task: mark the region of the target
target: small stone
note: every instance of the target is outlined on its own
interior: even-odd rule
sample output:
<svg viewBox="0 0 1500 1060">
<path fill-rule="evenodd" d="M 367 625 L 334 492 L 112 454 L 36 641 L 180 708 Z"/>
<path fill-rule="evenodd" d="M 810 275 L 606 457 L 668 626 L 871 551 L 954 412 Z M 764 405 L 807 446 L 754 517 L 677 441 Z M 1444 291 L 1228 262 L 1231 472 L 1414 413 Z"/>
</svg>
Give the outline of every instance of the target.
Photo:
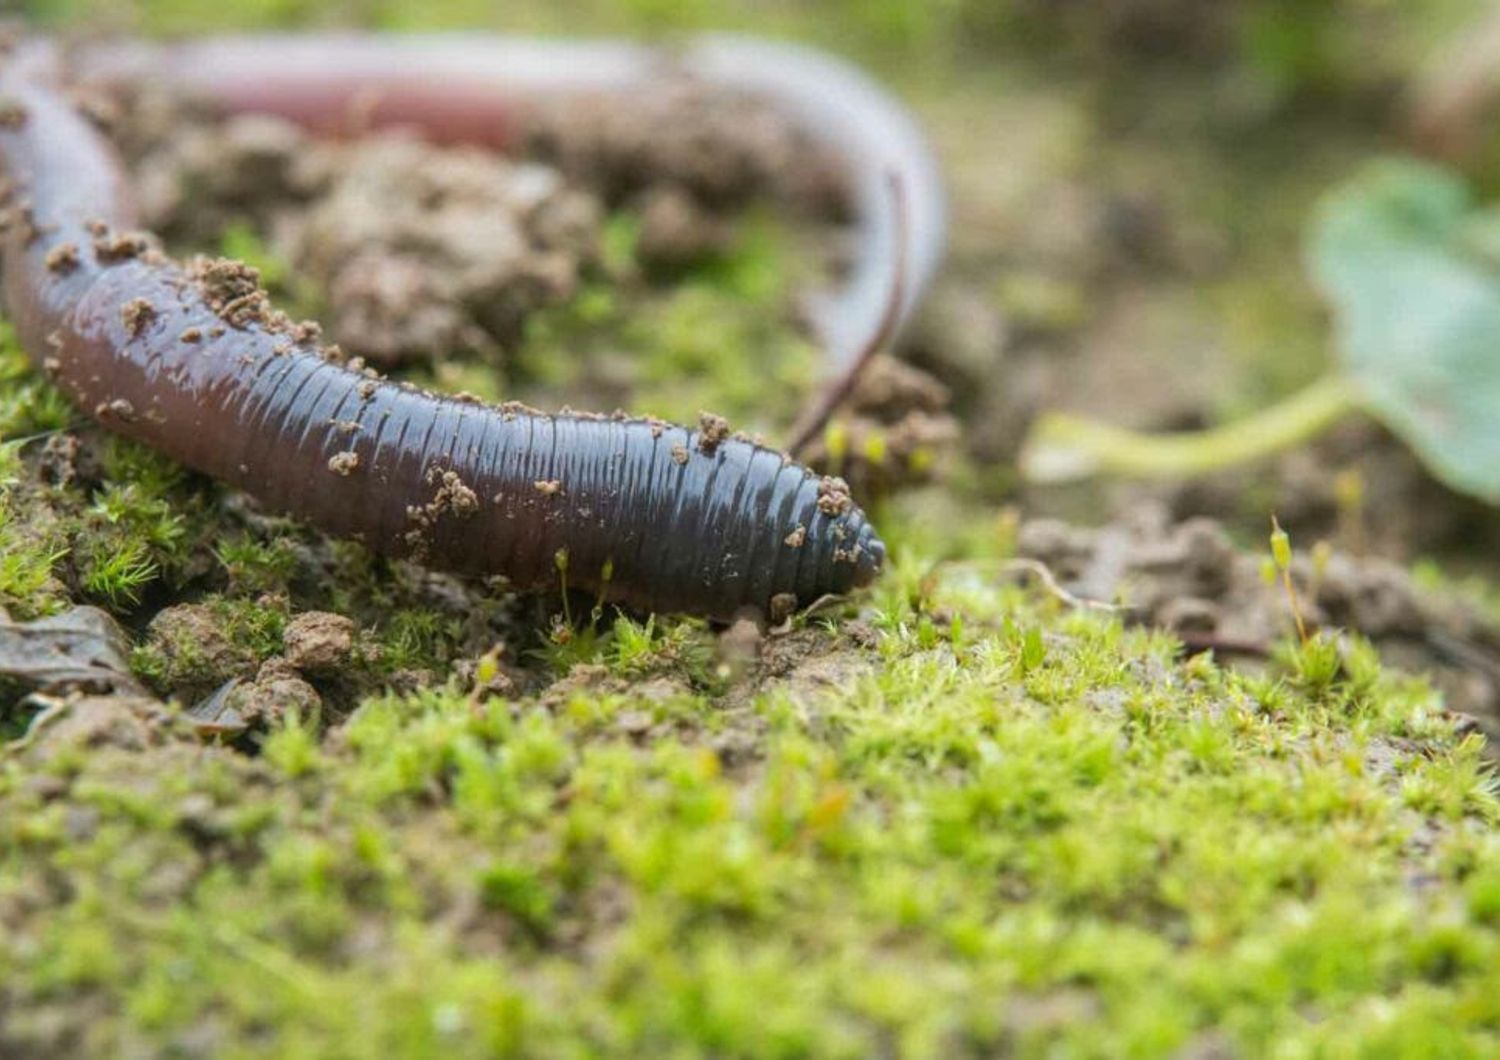
<svg viewBox="0 0 1500 1060">
<path fill-rule="evenodd" d="M 270 726 L 292 711 L 305 718 L 315 714 L 321 707 L 321 696 L 285 659 L 271 658 L 261 665 L 253 683 L 243 683 L 234 690 L 231 697 L 232 706 L 248 724 Z"/>
<path fill-rule="evenodd" d="M 314 673 L 325 672 L 337 669 L 349 659 L 354 649 L 357 630 L 353 621 L 345 616 L 332 613 L 315 611 L 299 614 L 288 623 L 283 633 L 283 647 L 286 660 L 297 670 Z"/>
</svg>

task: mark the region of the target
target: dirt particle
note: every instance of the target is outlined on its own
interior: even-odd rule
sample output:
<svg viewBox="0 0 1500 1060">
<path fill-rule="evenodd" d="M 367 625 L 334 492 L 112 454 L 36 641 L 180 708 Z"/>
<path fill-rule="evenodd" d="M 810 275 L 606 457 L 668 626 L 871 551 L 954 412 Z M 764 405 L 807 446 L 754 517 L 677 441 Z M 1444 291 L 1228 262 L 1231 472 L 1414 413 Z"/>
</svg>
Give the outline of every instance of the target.
<svg viewBox="0 0 1500 1060">
<path fill-rule="evenodd" d="M 428 543 L 428 533 L 443 515 L 449 513 L 461 518 L 470 516 L 481 507 L 478 495 L 466 484 L 456 472 L 433 468 L 427 474 L 428 483 L 435 487 L 433 499 L 423 506 L 407 506 L 407 519 L 413 526 L 403 537 L 412 554 L 418 558 L 425 556 Z"/>
<path fill-rule="evenodd" d="M 359 422 L 351 420 L 346 420 L 330 419 L 329 424 L 337 431 L 344 434 L 352 434 L 357 433 L 362 429 Z"/>
<path fill-rule="evenodd" d="M 0 98 L 0 129 L 15 130 L 22 128 L 26 123 L 28 116 L 26 108 L 18 101 L 11 97 Z"/>
<path fill-rule="evenodd" d="M 689 453 L 687 448 L 680 444 L 673 444 L 671 451 L 671 457 L 674 462 L 679 465 L 686 465 L 689 459 Z"/>
<path fill-rule="evenodd" d="M 819 483 L 817 505 L 820 511 L 831 518 L 847 513 L 853 508 L 853 501 L 850 495 L 848 484 L 841 478 L 833 476 L 824 476 Z"/>
<path fill-rule="evenodd" d="M 197 327 L 190 327 L 183 330 L 179 336 L 180 341 L 189 344 L 195 344 L 201 342 L 203 335 L 202 330 Z"/>
<path fill-rule="evenodd" d="M 20 237 L 23 245 L 29 246 L 44 233 L 44 227 L 37 224 L 30 199 L 24 199 L 7 208 L 0 216 L 0 231 L 8 231 L 15 229 Z"/>
<path fill-rule="evenodd" d="M 102 264 L 112 264 L 134 259 L 144 254 L 149 248 L 149 239 L 144 234 L 135 232 L 123 233 L 112 233 L 105 226 L 102 231 L 97 229 L 93 247 L 96 259 Z"/>
<path fill-rule="evenodd" d="M 233 708 L 246 723 L 258 727 L 270 727 L 290 712 L 295 712 L 304 718 L 314 715 L 321 707 L 321 698 L 314 688 L 306 682 L 287 660 L 272 657 L 259 668 L 253 683 L 242 683 L 235 688 L 228 699 Z"/>
<path fill-rule="evenodd" d="M 189 263 L 188 276 L 197 284 L 210 307 L 220 318 L 233 327 L 242 328 L 254 323 L 268 323 L 272 320 L 268 297 L 260 284 L 260 274 L 258 270 L 242 262 L 226 258 L 211 258 L 200 256 Z"/>
<path fill-rule="evenodd" d="M 466 516 L 478 510 L 479 504 L 477 494 L 461 481 L 456 472 L 446 472 L 443 476 L 443 483 L 438 495 L 439 500 L 446 498 L 446 507 L 455 514 Z"/>
<path fill-rule="evenodd" d="M 346 478 L 353 473 L 359 465 L 360 461 L 359 455 L 353 451 L 344 451 L 336 454 L 329 459 L 327 467 L 330 471 Z"/>
<path fill-rule="evenodd" d="M 313 611 L 300 614 L 289 621 L 283 633 L 284 654 L 287 661 L 298 670 L 308 673 L 330 672 L 342 667 L 350 658 L 354 650 L 357 630 L 354 622 L 345 616 L 333 613 Z"/>
<path fill-rule="evenodd" d="M 357 385 L 357 392 L 360 398 L 365 401 L 372 400 L 376 393 L 378 386 L 375 381 L 366 379 Z"/>
<path fill-rule="evenodd" d="M 78 246 L 72 242 L 63 242 L 51 248 L 45 256 L 45 265 L 50 271 L 64 275 L 70 273 L 76 269 L 80 263 Z"/>
<path fill-rule="evenodd" d="M 544 416 L 545 414 L 539 409 L 518 401 L 507 401 L 501 403 L 498 407 L 507 421 L 512 420 L 519 415 Z"/>
<path fill-rule="evenodd" d="M 139 337 L 145 329 L 157 317 L 157 311 L 150 301 L 140 296 L 124 304 L 121 309 L 121 317 L 127 331 L 132 338 Z"/>
<path fill-rule="evenodd" d="M 713 454 L 730 433 L 729 423 L 724 417 L 705 411 L 699 414 L 699 429 L 698 448 L 706 455 Z"/>
<path fill-rule="evenodd" d="M 783 621 L 796 611 L 798 604 L 797 597 L 791 593 L 780 593 L 772 596 L 769 602 L 769 616 L 773 622 Z"/>
<path fill-rule="evenodd" d="M 863 548 L 859 545 L 855 545 L 852 549 L 845 549 L 841 547 L 836 547 L 833 551 L 832 558 L 835 563 L 843 563 L 856 564 L 863 552 Z"/>
<path fill-rule="evenodd" d="M 563 486 L 561 480 L 538 480 L 533 483 L 534 487 L 537 491 L 545 496 L 551 497 L 561 493 Z"/>
<path fill-rule="evenodd" d="M 102 420 L 113 417 L 123 422 L 133 422 L 137 417 L 132 403 L 125 399 L 117 398 L 96 405 L 94 411 L 95 417 Z"/>
<path fill-rule="evenodd" d="M 784 538 L 784 544 L 794 549 L 802 547 L 806 540 L 807 534 L 806 527 L 800 523 L 795 529 Z"/>
</svg>

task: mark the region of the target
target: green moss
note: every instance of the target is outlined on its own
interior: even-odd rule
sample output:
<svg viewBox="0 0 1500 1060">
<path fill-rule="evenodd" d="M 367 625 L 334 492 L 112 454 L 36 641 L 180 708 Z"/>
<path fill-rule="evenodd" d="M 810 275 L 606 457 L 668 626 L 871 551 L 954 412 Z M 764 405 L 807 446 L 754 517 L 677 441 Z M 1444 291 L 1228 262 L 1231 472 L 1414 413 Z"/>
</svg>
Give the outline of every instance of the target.
<svg viewBox="0 0 1500 1060">
<path fill-rule="evenodd" d="M 15 445 L 0 444 L 0 607 L 20 618 L 31 618 L 58 609 L 62 603 L 53 576 L 53 569 L 67 553 L 67 547 L 55 529 L 28 524 L 25 508 L 17 501 L 14 492 L 21 466 Z"/>
<path fill-rule="evenodd" d="M 282 591 L 295 571 L 297 556 L 291 542 L 284 538 L 261 540 L 245 532 L 226 540 L 215 549 L 215 555 L 227 574 L 231 590 L 239 594 L 252 595 Z"/>
<path fill-rule="evenodd" d="M 72 513 L 67 521 L 72 539 L 72 557 L 77 583 L 86 598 L 123 610 L 139 602 L 144 589 L 161 579 L 176 580 L 186 559 L 199 548 L 208 526 L 201 505 L 190 502 L 191 489 L 180 466 L 137 444 L 118 438 L 102 439 L 103 479 L 86 497 L 73 490 L 56 491 L 53 499 L 60 510 Z"/>
<path fill-rule="evenodd" d="M 0 332 L 0 603 L 28 614 L 49 611 L 61 606 L 61 579 L 71 580 L 85 599 L 127 610 L 153 582 L 177 572 L 204 520 L 183 515 L 202 508 L 186 501 L 191 488 L 181 467 L 141 446 L 116 438 L 98 438 L 101 479 L 86 489 L 77 485 L 50 486 L 41 481 L 32 462 L 43 440 L 80 422 L 80 417 L 57 389 L 45 382 L 16 343 L 8 324 Z"/>
<path fill-rule="evenodd" d="M 637 679 L 664 673 L 681 673 L 698 686 L 707 687 L 715 681 L 713 636 L 706 623 L 694 618 L 650 616 L 641 623 L 624 614 L 605 620 L 602 609 L 596 609 L 585 621 L 558 624 L 538 653 L 552 674 L 563 676 L 579 665 L 602 665 L 610 673 L 626 678 Z"/>
<path fill-rule="evenodd" d="M 391 669 L 436 668 L 451 659 L 454 647 L 461 637 L 461 620 L 455 616 L 446 616 L 430 610 L 406 609 L 391 615 L 380 631 L 381 658 Z"/>
<path fill-rule="evenodd" d="M 38 376 L 17 341 L 9 323 L 0 321 L 0 441 L 9 442 L 63 428 L 79 417 L 60 392 Z"/>
<path fill-rule="evenodd" d="M 49 520 L 37 518 L 22 488 L 29 474 L 22 458 L 23 446 L 69 423 L 75 415 L 58 390 L 36 378 L 8 323 L 0 322 L 0 606 L 23 619 L 58 610 L 62 602 L 52 572 L 69 550 L 61 530 Z"/>
<path fill-rule="evenodd" d="M 1276 1045 L 1305 1052 L 1394 1050 L 1438 1019 L 1447 1045 L 1464 1052 L 1495 1047 L 1494 960 L 1500 953 L 1500 809 L 1477 740 L 1459 738 L 1423 683 L 1386 672 L 1363 645 L 1295 650 L 1267 677 L 1248 678 L 1201 658 L 1177 664 L 1170 639 L 1125 630 L 1110 618 L 1060 612 L 1048 598 L 940 576 L 925 587 L 930 607 L 964 606 L 961 626 L 932 624 L 899 592 L 881 597 L 877 645 L 813 657 L 850 675 L 833 683 L 774 682 L 735 711 L 703 692 L 664 702 L 581 692 L 551 707 L 435 691 L 368 701 L 331 742 L 294 717 L 267 738 L 259 761 L 220 750 L 95 751 L 83 756 L 9 757 L 0 764 L 0 895 L 23 893 L 42 873 L 66 873 L 73 898 L 47 900 L 7 926 L 30 941 L 0 956 L 15 1034 L 42 1033 L 24 1014 L 83 1005 L 96 1050 L 166 1042 L 213 1027 L 249 1053 L 319 1055 L 357 1038 L 404 1056 L 430 1050 L 862 1055 L 885 1048 L 918 1055 L 1043 1050 L 1160 1055 L 1211 1035 L 1252 1054 Z M 679 632 L 624 625 L 602 655 L 611 669 L 692 676 L 692 662 L 671 657 Z M 68 760 L 70 827 L 26 778 Z M 641 711 L 659 723 L 644 743 L 619 724 Z M 748 761 L 711 750 L 731 731 L 753 750 Z"/>
<path fill-rule="evenodd" d="M 706 624 L 700 621 L 687 619 L 661 620 L 653 616 L 642 624 L 623 617 L 612 624 L 606 657 L 612 670 L 624 676 L 635 677 L 664 670 L 680 669 L 701 680 L 713 652 Z"/>
<path fill-rule="evenodd" d="M 520 375 L 531 385 L 544 384 L 550 391 L 579 392 L 598 372 L 601 359 L 607 359 L 613 370 L 628 369 L 631 411 L 692 423 L 705 408 L 729 417 L 736 428 L 771 431 L 787 426 L 816 377 L 816 350 L 795 327 L 796 293 L 809 284 L 804 256 L 797 253 L 790 232 L 769 217 L 754 216 L 742 223 L 735 248 L 721 259 L 700 264 L 667 286 L 622 297 L 618 288 L 601 282 L 585 286 L 568 304 L 534 315 L 528 322 L 525 342 L 517 357 Z M 617 215 L 605 229 L 605 257 L 618 271 L 629 267 L 635 236 L 630 215 Z"/>
</svg>

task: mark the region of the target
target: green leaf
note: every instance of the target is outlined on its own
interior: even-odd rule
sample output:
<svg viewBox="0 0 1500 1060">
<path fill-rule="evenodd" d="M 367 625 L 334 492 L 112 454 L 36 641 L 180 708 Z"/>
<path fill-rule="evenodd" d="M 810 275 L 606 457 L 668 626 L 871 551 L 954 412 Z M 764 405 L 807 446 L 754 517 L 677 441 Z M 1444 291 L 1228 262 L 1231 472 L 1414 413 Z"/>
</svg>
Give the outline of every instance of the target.
<svg viewBox="0 0 1500 1060">
<path fill-rule="evenodd" d="M 1328 198 L 1314 226 L 1309 249 L 1309 269 L 1334 306 L 1342 367 L 1356 387 L 1363 405 L 1405 440 L 1438 478 L 1458 490 L 1500 503 L 1500 213 L 1478 210 L 1463 182 L 1445 170 L 1416 162 L 1391 160 L 1377 163 Z"/>
</svg>

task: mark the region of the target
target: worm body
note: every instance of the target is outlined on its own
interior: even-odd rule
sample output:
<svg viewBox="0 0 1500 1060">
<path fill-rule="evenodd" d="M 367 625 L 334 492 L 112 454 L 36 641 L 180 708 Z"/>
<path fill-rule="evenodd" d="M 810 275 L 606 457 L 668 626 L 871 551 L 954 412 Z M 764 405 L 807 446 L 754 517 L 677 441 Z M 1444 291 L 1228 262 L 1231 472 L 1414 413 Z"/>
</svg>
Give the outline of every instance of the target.
<svg viewBox="0 0 1500 1060">
<path fill-rule="evenodd" d="M 883 563 L 883 546 L 838 481 L 821 478 L 774 450 L 726 434 L 709 419 L 695 431 L 641 419 L 546 414 L 443 397 L 383 380 L 332 359 L 311 326 L 295 324 L 270 308 L 249 272 L 229 261 L 174 264 L 130 232 L 135 213 L 117 161 L 100 137 L 21 56 L 1 76 L 0 160 L 13 186 L 0 292 L 23 345 L 69 397 L 109 427 L 332 533 L 356 536 L 378 550 L 457 570 L 502 574 L 521 591 L 568 584 L 640 608 L 729 618 L 745 606 L 776 614 L 870 581 Z"/>
</svg>

